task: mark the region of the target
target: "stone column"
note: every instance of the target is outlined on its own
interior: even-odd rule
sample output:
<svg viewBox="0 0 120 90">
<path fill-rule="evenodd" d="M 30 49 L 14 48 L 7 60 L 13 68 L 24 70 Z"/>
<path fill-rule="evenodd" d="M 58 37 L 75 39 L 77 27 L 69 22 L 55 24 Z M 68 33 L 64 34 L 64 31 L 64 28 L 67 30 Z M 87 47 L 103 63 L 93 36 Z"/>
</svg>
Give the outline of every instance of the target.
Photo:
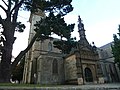
<svg viewBox="0 0 120 90">
<path fill-rule="evenodd" d="M 77 77 L 78 82 L 77 80 L 78 84 L 78 85 L 82 85 L 83 83 L 83 75 L 82 64 L 80 55 L 77 51 L 76 54 L 76 61 L 77 73 L 78 79 Z"/>
</svg>

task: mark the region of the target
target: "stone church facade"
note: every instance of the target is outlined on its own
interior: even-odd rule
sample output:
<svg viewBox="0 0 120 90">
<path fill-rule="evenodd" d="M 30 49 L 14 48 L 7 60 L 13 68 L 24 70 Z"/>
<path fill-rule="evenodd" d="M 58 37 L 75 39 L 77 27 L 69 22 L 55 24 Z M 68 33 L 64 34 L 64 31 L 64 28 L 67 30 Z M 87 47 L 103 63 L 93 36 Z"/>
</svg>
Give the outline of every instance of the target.
<svg viewBox="0 0 120 90">
<path fill-rule="evenodd" d="M 79 24 L 78 25 L 78 31 L 80 35 L 80 41 L 79 39 L 77 46 L 76 44 L 76 48 L 72 49 L 71 53 L 67 55 L 62 54 L 61 51 L 56 48 L 53 47 L 53 42 L 58 39 L 53 38 L 42 41 L 36 41 L 32 47 L 26 55 L 26 59 L 24 68 L 23 83 L 29 83 L 48 84 L 79 84 L 98 83 L 104 83 L 103 74 L 101 70 L 101 66 L 99 64 L 99 56 L 96 47 L 93 45 L 92 47 L 89 43 L 86 38 L 84 26 L 80 17 L 79 15 L 78 20 Z M 31 26 L 30 30 L 29 43 L 35 33 L 34 30 L 34 25 L 36 21 L 42 19 L 40 18 L 44 18 L 44 14 L 42 13 L 36 13 L 31 15 L 30 20 Z"/>
<path fill-rule="evenodd" d="M 117 65 L 114 61 L 114 57 L 113 57 L 111 45 L 115 44 L 112 42 L 111 42 L 98 48 L 99 58 L 100 65 L 102 66 L 102 69 L 104 80 L 106 83 L 120 82 L 120 70 Z"/>
<path fill-rule="evenodd" d="M 48 40 L 40 41 L 36 41 L 32 47 L 26 55 L 26 57 L 24 69 L 23 79 L 23 83 L 32 83 L 49 84 L 59 84 L 63 82 L 64 82 L 64 72 L 63 74 L 64 67 L 62 55 L 60 51 L 60 50 L 57 49 L 53 47 L 53 41 L 58 39 L 46 39 Z M 34 29 L 34 24 L 42 18 L 44 18 L 45 15 L 42 13 L 34 13 L 36 14 L 31 14 L 30 19 L 30 23 L 31 23 L 30 27 L 30 31 L 28 43 L 30 42 L 32 38 L 35 34 Z"/>
</svg>

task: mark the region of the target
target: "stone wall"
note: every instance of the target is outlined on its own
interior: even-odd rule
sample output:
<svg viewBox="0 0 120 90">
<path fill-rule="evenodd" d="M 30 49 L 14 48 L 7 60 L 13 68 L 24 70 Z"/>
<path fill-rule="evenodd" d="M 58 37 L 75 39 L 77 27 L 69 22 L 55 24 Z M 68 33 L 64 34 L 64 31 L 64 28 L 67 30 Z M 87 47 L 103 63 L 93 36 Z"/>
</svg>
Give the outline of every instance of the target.
<svg viewBox="0 0 120 90">
<path fill-rule="evenodd" d="M 69 56 L 69 57 L 65 59 L 65 80 L 69 82 L 69 81 L 73 80 L 77 80 L 77 70 L 76 65 L 76 61 L 75 57 L 76 59 L 75 55 L 73 55 Z"/>
<path fill-rule="evenodd" d="M 38 78 L 37 79 L 37 83 L 44 84 L 63 84 L 64 82 L 64 71 L 63 60 L 60 56 L 58 57 L 59 56 L 45 55 L 41 55 L 38 60 L 39 64 L 37 72 Z M 59 66 L 55 67 L 58 69 L 58 73 L 56 73 L 54 74 L 52 70 L 53 70 L 53 60 L 56 60 L 57 61 L 57 65 Z"/>
</svg>

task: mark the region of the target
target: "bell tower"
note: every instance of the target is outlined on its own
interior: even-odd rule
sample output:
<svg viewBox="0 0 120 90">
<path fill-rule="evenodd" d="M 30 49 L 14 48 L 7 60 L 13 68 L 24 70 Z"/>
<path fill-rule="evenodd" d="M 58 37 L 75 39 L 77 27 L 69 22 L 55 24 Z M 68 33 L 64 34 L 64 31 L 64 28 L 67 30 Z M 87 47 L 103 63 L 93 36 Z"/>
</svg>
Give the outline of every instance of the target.
<svg viewBox="0 0 120 90">
<path fill-rule="evenodd" d="M 26 55 L 25 62 L 24 70 L 23 79 L 23 83 L 31 83 L 33 80 L 34 79 L 30 77 L 37 76 L 35 75 L 36 73 L 35 69 L 34 71 L 33 68 L 34 64 L 37 62 L 36 57 L 38 57 L 39 53 L 38 49 L 39 51 L 40 47 L 41 44 L 40 43 L 35 41 L 33 45 Z M 45 18 L 45 16 L 44 12 L 43 12 L 40 10 L 37 11 L 39 12 L 31 13 L 29 20 L 30 24 L 30 29 L 29 33 L 28 44 L 30 43 L 36 32 L 34 31 L 35 27 L 34 24 L 36 24 L 36 21 L 40 21 L 42 19 L 40 18 Z"/>
</svg>

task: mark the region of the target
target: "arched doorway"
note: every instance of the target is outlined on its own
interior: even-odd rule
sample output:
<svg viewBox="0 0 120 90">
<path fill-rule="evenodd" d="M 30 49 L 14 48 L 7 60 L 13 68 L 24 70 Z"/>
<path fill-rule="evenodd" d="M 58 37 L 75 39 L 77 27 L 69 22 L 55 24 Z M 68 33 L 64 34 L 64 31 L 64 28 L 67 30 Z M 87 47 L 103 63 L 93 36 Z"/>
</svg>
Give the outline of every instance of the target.
<svg viewBox="0 0 120 90">
<path fill-rule="evenodd" d="M 85 68 L 85 78 L 86 82 L 93 82 L 93 76 L 91 71 L 90 68 Z"/>
</svg>

